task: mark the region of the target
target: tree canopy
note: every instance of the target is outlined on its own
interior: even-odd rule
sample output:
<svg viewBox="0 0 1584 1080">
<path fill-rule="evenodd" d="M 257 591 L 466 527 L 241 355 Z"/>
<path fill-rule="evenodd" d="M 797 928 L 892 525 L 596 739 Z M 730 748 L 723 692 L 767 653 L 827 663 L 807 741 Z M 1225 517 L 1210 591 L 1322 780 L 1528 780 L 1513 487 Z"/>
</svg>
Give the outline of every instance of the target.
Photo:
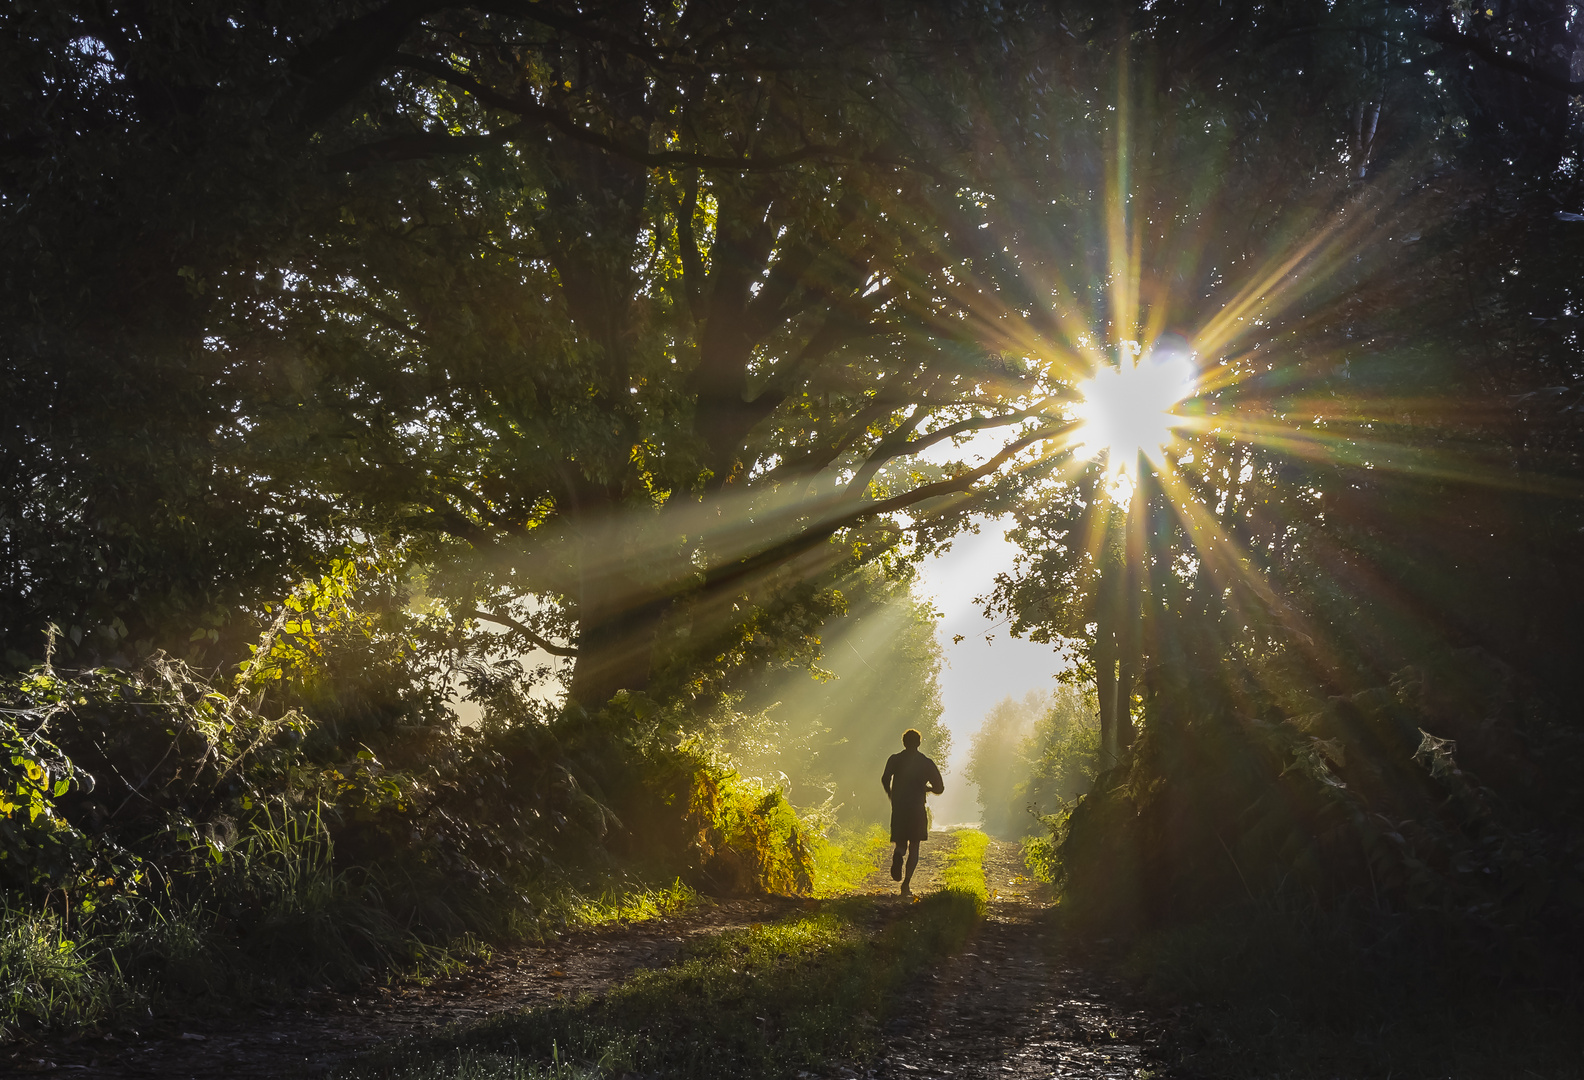
<svg viewBox="0 0 1584 1080">
<path fill-rule="evenodd" d="M 1331 716 L 1332 700 L 1423 683 L 1403 674 L 1476 649 L 1576 728 L 1580 504 L 1578 243 L 1583 236 L 1578 11 L 1534 0 L 1474 9 L 1458 3 L 796 4 L 775 0 L 256 3 L 250 1 L 15 4 L 0 16 L 0 455 L 0 631 L 10 669 L 166 664 L 286 684 L 272 708 L 320 710 L 339 734 L 323 755 L 354 754 L 378 719 L 454 732 L 457 694 L 483 701 L 494 736 L 556 716 L 702 728 L 766 689 L 766 670 L 819 665 L 849 593 L 873 590 L 871 614 L 908 609 L 895 643 L 930 714 L 928 619 L 903 593 L 911 568 L 981 515 L 1010 515 L 1022 556 L 989 601 L 1021 634 L 1075 649 L 1098 700 L 1103 771 L 1193 761 L 1184 702 L 1230 723 Z M 1165 435 L 1102 431 L 1099 386 L 1169 367 L 1185 376 L 1149 418 Z M 1260 753 L 1307 753 L 1285 727 Z"/>
</svg>

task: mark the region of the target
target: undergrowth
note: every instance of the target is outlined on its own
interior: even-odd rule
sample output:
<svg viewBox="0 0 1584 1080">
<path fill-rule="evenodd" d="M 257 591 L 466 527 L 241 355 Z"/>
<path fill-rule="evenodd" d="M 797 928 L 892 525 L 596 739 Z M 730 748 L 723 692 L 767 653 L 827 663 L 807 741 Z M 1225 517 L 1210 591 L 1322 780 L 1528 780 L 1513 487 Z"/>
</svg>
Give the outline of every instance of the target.
<svg viewBox="0 0 1584 1080">
<path fill-rule="evenodd" d="M 1333 697 L 1293 687 L 1274 699 L 1234 663 L 1163 668 L 1149 690 L 1143 729 L 1116 767 L 1098 776 L 1093 791 L 1044 821 L 1050 836 L 1025 844 L 1027 863 L 1060 890 L 1060 917 L 1074 940 L 1130 941 L 1127 968 L 1157 1000 L 1184 1011 L 1171 1052 L 1191 1074 L 1242 1077 L 1584 1075 L 1584 1036 L 1576 1020 L 1584 997 L 1579 785 L 1584 745 L 1552 704 L 1489 654 L 1467 648 L 1395 674 L 1387 685 Z"/>
<path fill-rule="evenodd" d="M 873 871 L 882 853 L 890 844 L 888 831 L 877 823 L 865 829 L 843 829 L 828 837 L 816 837 L 811 844 L 814 872 L 814 896 L 828 898 L 848 894 Z"/>
<path fill-rule="evenodd" d="M 115 1020 L 117 1014 L 190 1012 L 288 998 L 305 987 L 349 989 L 382 980 L 444 976 L 502 946 L 531 942 L 568 927 L 653 917 L 691 905 L 696 887 L 720 894 L 808 893 L 813 866 L 806 827 L 783 797 L 692 750 L 654 704 L 630 695 L 598 714 L 570 710 L 555 719 L 518 706 L 486 703 L 484 728 L 462 728 L 430 706 L 350 717 L 321 693 L 323 681 L 285 642 L 308 622 L 304 608 L 278 624 L 235 680 L 219 679 L 158 655 L 135 670 L 64 671 L 46 664 L 0 680 L 0 1039 Z"/>
<path fill-rule="evenodd" d="M 894 1013 L 906 982 L 963 946 L 982 912 L 985 892 L 982 858 L 987 842 L 976 830 L 957 831 L 945 889 L 909 906 L 859 897 L 827 902 L 805 914 L 724 934 L 692 947 L 671 967 L 640 972 L 607 995 L 489 1019 L 446 1038 L 414 1043 L 367 1059 L 342 1074 L 343 1080 L 527 1080 L 611 1077 L 632 1074 L 685 1078 L 780 1078 L 835 1062 L 862 1063 L 877 1053 L 881 1026 Z"/>
<path fill-rule="evenodd" d="M 58 1017 L 75 1023 L 92 1022 L 107 1014 L 126 995 L 124 984 L 114 973 L 96 972 L 76 943 L 64 932 L 59 918 L 52 913 L 28 913 L 7 908 L 0 912 L 0 1005 L 6 1015 L 39 1023 Z"/>
<path fill-rule="evenodd" d="M 584 897 L 574 893 L 567 893 L 558 898 L 565 910 L 564 924 L 570 926 L 594 927 L 625 922 L 636 922 L 679 914 L 697 905 L 700 899 L 698 892 L 678 879 L 669 886 L 630 889 L 608 888 L 597 897 Z"/>
</svg>

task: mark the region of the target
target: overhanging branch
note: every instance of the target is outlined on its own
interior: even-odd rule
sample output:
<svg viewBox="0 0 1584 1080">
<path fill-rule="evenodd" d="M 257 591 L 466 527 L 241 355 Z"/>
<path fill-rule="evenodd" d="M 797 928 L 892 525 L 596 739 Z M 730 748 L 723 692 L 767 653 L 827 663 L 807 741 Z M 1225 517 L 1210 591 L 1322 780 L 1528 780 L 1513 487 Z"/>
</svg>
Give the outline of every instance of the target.
<svg viewBox="0 0 1584 1080">
<path fill-rule="evenodd" d="M 727 586 L 747 576 L 784 564 L 828 539 L 840 530 L 878 516 L 902 510 L 945 496 L 970 493 L 979 481 L 999 470 L 1006 462 L 1031 445 L 1053 437 L 1070 428 L 1070 423 L 1059 427 L 1039 429 L 1012 442 L 983 464 L 957 476 L 922 486 L 884 500 L 859 502 L 844 497 L 817 522 L 783 541 L 746 558 L 714 568 L 705 575 L 705 591 Z"/>
<path fill-rule="evenodd" d="M 498 624 L 516 632 L 541 649 L 556 656 L 576 658 L 579 654 L 577 649 L 558 645 L 550 641 L 521 622 L 506 615 L 488 612 L 476 609 L 468 609 L 460 613 L 466 616 Z"/>
</svg>

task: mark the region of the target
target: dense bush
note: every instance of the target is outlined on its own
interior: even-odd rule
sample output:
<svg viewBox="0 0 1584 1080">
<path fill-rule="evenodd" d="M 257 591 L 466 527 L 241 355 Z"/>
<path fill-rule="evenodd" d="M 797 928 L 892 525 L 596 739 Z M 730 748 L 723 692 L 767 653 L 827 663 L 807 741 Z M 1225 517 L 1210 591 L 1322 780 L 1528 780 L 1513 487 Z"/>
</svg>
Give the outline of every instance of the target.
<svg viewBox="0 0 1584 1080">
<path fill-rule="evenodd" d="M 598 716 L 573 710 L 554 720 L 488 708 L 481 728 L 435 723 L 357 725 L 362 738 L 337 737 L 278 691 L 272 708 L 255 664 L 234 687 L 218 684 L 179 662 L 158 655 L 136 670 L 67 671 L 45 666 L 0 681 L 0 737 L 8 754 L 0 766 L 0 877 L 9 905 L 0 934 L 0 988 L 11 1002 L 4 1025 L 90 1019 L 139 999 L 274 993 L 298 983 L 353 985 L 385 971 L 433 969 L 479 948 L 478 940 L 521 939 L 566 916 L 556 898 L 583 883 L 616 881 L 631 872 L 649 880 L 684 879 L 715 893 L 807 892 L 813 867 L 804 826 L 782 796 L 709 761 L 649 702 L 623 697 Z"/>
<path fill-rule="evenodd" d="M 1584 740 L 1502 663 L 1472 648 L 1449 656 L 1442 666 L 1401 670 L 1390 685 L 1314 703 L 1312 711 L 1285 717 L 1271 707 L 1252 717 L 1232 704 L 1225 670 L 1211 679 L 1161 678 L 1148 701 L 1148 722 L 1128 759 L 1105 774 L 1059 827 L 1059 872 L 1067 909 L 1075 917 L 1101 925 L 1177 925 L 1249 903 L 1361 910 L 1451 927 L 1471 948 L 1538 935 L 1573 942 L 1584 901 L 1579 826 L 1583 805 L 1575 779 L 1584 763 Z M 1510 948 L 1501 954 L 1522 965 L 1542 958 L 1537 953 Z M 1565 948 L 1551 952 L 1554 971 L 1571 964 Z M 1241 701 L 1259 700 L 1252 687 Z"/>
</svg>

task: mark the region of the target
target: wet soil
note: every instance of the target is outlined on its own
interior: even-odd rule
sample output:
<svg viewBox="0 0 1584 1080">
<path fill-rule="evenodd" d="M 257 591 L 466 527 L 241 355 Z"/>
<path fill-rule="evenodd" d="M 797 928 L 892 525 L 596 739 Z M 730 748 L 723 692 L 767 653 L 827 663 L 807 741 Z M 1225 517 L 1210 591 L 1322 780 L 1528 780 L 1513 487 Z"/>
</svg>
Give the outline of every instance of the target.
<svg viewBox="0 0 1584 1080">
<path fill-rule="evenodd" d="M 0 1048 L 0 1075 L 81 1075 L 113 1079 L 157 1077 L 173 1080 L 269 1080 L 326 1075 L 358 1053 L 376 1045 L 582 994 L 603 992 L 640 968 L 666 966 L 687 941 L 818 907 L 817 901 L 773 897 L 715 902 L 686 915 L 567 933 L 544 947 L 513 950 L 450 979 L 352 997 L 328 992 L 309 996 L 287 1007 L 176 1022 L 156 1019 L 112 1032 Z M 839 1063 L 805 1077 L 1061 1077 L 1132 1078 L 1162 1071 L 1152 1052 L 1161 1027 L 1129 1003 L 1122 985 L 1092 974 L 1053 934 L 1040 888 L 1026 877 L 1016 845 L 991 841 L 985 872 L 993 894 L 987 915 L 967 947 L 918 979 L 907 992 L 905 1010 L 885 1029 L 880 1060 L 848 1067 Z M 947 842 L 926 842 L 912 889 L 917 896 L 938 889 Z M 888 854 L 856 891 L 861 894 L 898 897 Z"/>
</svg>

